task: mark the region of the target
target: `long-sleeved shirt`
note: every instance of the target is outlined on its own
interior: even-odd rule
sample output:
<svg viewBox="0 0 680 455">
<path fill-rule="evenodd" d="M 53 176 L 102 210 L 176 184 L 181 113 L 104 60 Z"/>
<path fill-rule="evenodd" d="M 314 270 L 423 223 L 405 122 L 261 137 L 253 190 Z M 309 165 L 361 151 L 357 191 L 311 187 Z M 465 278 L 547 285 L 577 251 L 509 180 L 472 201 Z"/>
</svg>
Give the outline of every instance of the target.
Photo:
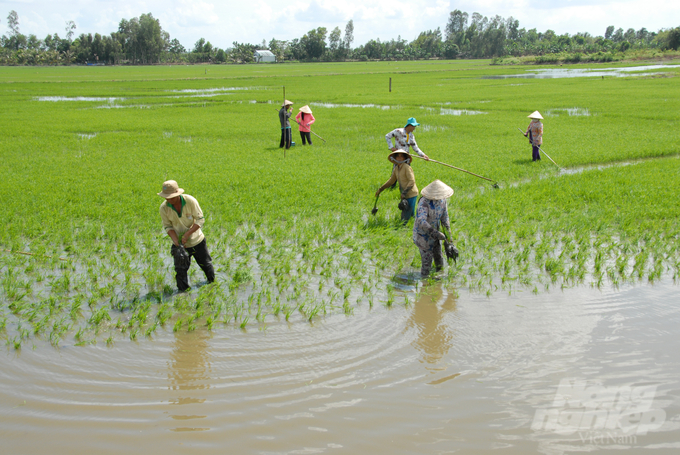
<svg viewBox="0 0 680 455">
<path fill-rule="evenodd" d="M 450 233 L 450 224 L 447 207 L 447 199 L 435 200 L 431 200 L 421 196 L 418 206 L 413 231 L 413 241 L 419 248 L 426 249 L 431 249 L 436 242 L 445 238 L 444 234 L 438 230 L 440 222 Z"/>
<path fill-rule="evenodd" d="M 420 156 L 426 155 L 419 149 L 414 136 L 413 132 L 409 134 L 405 132 L 405 128 L 397 128 L 390 132 L 385 136 L 389 149 L 395 147 L 408 153 L 409 151 L 409 145 Z M 392 138 L 394 138 L 395 145 L 392 145 Z"/>
<path fill-rule="evenodd" d="M 286 110 L 286 107 L 282 107 L 279 111 L 279 117 L 282 129 L 291 127 L 290 122 L 289 120 L 292 114 L 290 111 Z"/>
<path fill-rule="evenodd" d="M 201 229 L 205 220 L 203 213 L 196 199 L 188 194 L 180 195 L 181 205 L 181 211 L 178 213 L 173 205 L 166 201 L 163 202 L 160 207 L 160 214 L 162 221 L 163 227 L 166 233 L 171 230 L 175 231 L 181 242 L 181 236 L 185 233 L 195 224 L 199 226 L 199 230 L 194 231 L 185 244 L 186 247 L 192 247 L 197 245 L 204 239 L 204 235 Z"/>
<path fill-rule="evenodd" d="M 380 191 L 382 191 L 393 184 L 398 181 L 401 193 L 406 199 L 418 196 L 418 189 L 416 185 L 414 173 L 410 165 L 406 163 L 394 164 L 391 176 L 387 182 L 380 187 Z"/>
<path fill-rule="evenodd" d="M 311 130 L 310 126 L 315 122 L 315 117 L 311 114 L 304 113 L 304 119 L 302 119 L 303 112 L 299 112 L 295 119 L 299 126 L 299 131 L 304 132 L 310 132 Z"/>
<path fill-rule="evenodd" d="M 532 121 L 527 128 L 526 134 L 531 134 L 531 138 L 533 146 L 538 146 L 542 145 L 543 125 L 540 121 Z"/>
</svg>

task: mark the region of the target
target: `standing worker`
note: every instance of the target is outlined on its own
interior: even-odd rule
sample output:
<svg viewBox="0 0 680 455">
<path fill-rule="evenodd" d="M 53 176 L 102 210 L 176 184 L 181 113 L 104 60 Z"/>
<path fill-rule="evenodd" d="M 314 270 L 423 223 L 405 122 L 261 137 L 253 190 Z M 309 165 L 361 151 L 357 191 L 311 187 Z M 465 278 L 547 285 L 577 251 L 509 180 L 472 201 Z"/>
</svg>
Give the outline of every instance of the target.
<svg viewBox="0 0 680 455">
<path fill-rule="evenodd" d="M 307 142 L 312 146 L 311 133 L 311 126 L 315 121 L 314 117 L 311 110 L 307 104 L 299 109 L 300 112 L 297 115 L 295 119 L 299 126 L 299 128 L 301 139 L 303 145 Z"/>
<path fill-rule="evenodd" d="M 535 111 L 527 117 L 532 119 L 524 134 L 526 138 L 528 136 L 530 141 L 532 145 L 532 161 L 538 161 L 541 159 L 540 154 L 540 146 L 542 145 L 543 125 L 541 121 L 543 118 L 538 111 Z"/>
<path fill-rule="evenodd" d="M 409 150 L 409 145 L 420 156 L 428 160 L 430 160 L 428 156 L 418 148 L 413 133 L 416 127 L 420 125 L 414 117 L 409 118 L 405 127 L 395 129 L 391 132 L 387 133 L 385 137 L 389 148 L 392 152 L 399 150 L 401 150 L 408 154 Z M 392 144 L 392 138 L 394 138 L 395 145 Z"/>
<path fill-rule="evenodd" d="M 176 275 L 176 281 L 179 292 L 184 292 L 189 289 L 188 276 L 188 270 L 191 263 L 191 257 L 195 258 L 198 264 L 205 274 L 208 283 L 214 282 L 215 275 L 211 257 L 207 249 L 205 237 L 201 229 L 205 220 L 201 209 L 196 199 L 189 195 L 183 195 L 184 191 L 174 180 L 169 180 L 163 183 L 162 192 L 156 194 L 166 200 L 160 205 L 160 214 L 165 231 L 172 240 L 171 255 L 173 256 Z"/>
<path fill-rule="evenodd" d="M 416 185 L 414 173 L 410 165 L 412 159 L 408 154 L 402 150 L 392 151 L 388 156 L 388 159 L 393 165 L 391 177 L 376 191 L 375 196 L 377 198 L 383 190 L 398 181 L 401 195 L 400 208 L 402 211 L 401 218 L 405 225 L 414 214 L 416 199 L 418 195 L 418 189 Z"/>
<path fill-rule="evenodd" d="M 413 231 L 413 242 L 419 248 L 421 257 L 421 277 L 425 278 L 429 276 L 434 258 L 435 268 L 437 272 L 443 268 L 444 262 L 440 241 L 446 239 L 445 234 L 439 230 L 440 224 L 450 235 L 450 223 L 447 208 L 447 199 L 454 194 L 453 189 L 439 180 L 435 180 L 421 191 L 422 196 L 419 201 Z"/>
<path fill-rule="evenodd" d="M 284 103 L 279 111 L 279 117 L 281 125 L 281 135 L 280 148 L 283 148 L 285 144 L 285 149 L 290 149 L 292 141 L 291 125 L 289 120 L 292 114 L 292 108 L 293 102 L 285 99 Z"/>
</svg>

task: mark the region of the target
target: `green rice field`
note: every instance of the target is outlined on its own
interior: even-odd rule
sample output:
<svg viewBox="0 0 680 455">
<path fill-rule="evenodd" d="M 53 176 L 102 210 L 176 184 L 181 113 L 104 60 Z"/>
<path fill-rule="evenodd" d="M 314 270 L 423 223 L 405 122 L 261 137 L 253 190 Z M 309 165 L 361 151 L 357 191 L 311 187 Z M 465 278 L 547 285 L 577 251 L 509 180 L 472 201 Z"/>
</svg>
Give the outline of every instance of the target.
<svg viewBox="0 0 680 455">
<path fill-rule="evenodd" d="M 456 190 L 449 202 L 453 236 L 462 255 L 440 275 L 441 286 L 485 294 L 558 291 L 569 286 L 608 286 L 680 277 L 680 67 L 630 72 L 624 77 L 500 78 L 551 67 L 523 66 L 501 67 L 473 61 L 197 66 L 107 67 L 0 67 L 1 133 L 0 188 L 7 215 L 0 237 L 0 339 L 10 350 L 48 344 L 114 343 L 119 340 L 153 338 L 155 330 L 263 330 L 272 323 L 313 323 L 329 313 L 346 313 L 350 318 L 356 306 L 409 305 L 429 286 L 401 279 L 420 270 L 420 258 L 411 238 L 413 221 L 405 228 L 399 224 L 398 193 L 387 191 L 380 196 L 377 216 L 371 216 L 375 191 L 392 172 L 384 135 L 413 116 L 422 124 L 415 133 L 419 147 L 432 158 L 498 181 L 499 190 L 479 178 L 419 159 L 412 163 L 419 189 L 438 178 Z M 194 262 L 190 270 L 191 293 L 176 295 L 169 239 L 161 228 L 158 193 L 165 179 L 174 179 L 199 202 L 206 216 L 204 230 L 217 274 L 216 284 L 204 286 L 204 275 Z M 285 154 L 279 147 L 280 130 L 276 111 L 284 96 L 295 102 L 294 110 L 308 103 L 316 116 L 314 146 L 303 147 L 295 125 L 292 138 L 298 144 Z M 534 109 L 544 115 L 544 149 L 565 171 L 545 159 L 533 164 L 530 145 L 516 128 L 524 130 Z M 577 68 L 602 69 L 612 65 L 590 65 Z"/>
</svg>

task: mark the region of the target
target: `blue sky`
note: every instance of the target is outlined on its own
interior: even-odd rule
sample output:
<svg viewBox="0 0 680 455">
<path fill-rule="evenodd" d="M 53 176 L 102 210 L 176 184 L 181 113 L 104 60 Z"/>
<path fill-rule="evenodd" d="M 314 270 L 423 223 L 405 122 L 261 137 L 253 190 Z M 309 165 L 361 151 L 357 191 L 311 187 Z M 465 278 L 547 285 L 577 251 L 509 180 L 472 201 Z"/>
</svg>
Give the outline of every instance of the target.
<svg viewBox="0 0 680 455">
<path fill-rule="evenodd" d="M 26 0 L 4 1 L 0 2 L 0 34 L 8 34 L 6 17 L 12 9 L 19 14 L 20 32 L 44 38 L 50 32 L 64 36 L 65 21 L 73 20 L 77 26 L 76 33 L 97 33 L 107 34 L 117 30 L 119 21 L 123 18 L 129 19 L 149 12 L 159 19 L 162 27 L 188 49 L 202 36 L 216 46 L 226 49 L 234 41 L 258 44 L 273 37 L 286 40 L 298 38 L 311 29 L 322 26 L 330 31 L 337 26 L 344 32 L 345 25 L 351 18 L 354 22 L 354 47 L 376 37 L 385 40 L 401 38 L 413 41 L 421 31 L 440 27 L 444 30 L 450 10 L 459 9 L 470 14 L 477 12 L 488 17 L 496 15 L 518 19 L 521 27 L 543 31 L 551 29 L 559 34 L 586 31 L 596 36 L 603 35 L 608 25 L 637 30 L 644 27 L 651 31 L 680 26 L 680 0 L 543 0 L 481 0 L 474 2 L 439 0 L 345 0 L 341 2 L 330 0 L 313 0 L 302 2 L 275 0 L 252 0 L 248 2 L 202 0 Z"/>
</svg>

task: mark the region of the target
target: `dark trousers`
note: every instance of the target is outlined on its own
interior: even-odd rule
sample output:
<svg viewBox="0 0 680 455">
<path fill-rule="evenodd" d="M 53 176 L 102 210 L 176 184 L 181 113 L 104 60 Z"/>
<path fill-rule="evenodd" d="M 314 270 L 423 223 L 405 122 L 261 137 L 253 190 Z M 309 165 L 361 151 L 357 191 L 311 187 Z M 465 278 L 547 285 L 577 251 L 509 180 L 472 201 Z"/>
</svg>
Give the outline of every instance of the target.
<svg viewBox="0 0 680 455">
<path fill-rule="evenodd" d="M 186 248 L 186 250 L 190 258 L 193 257 L 205 274 L 208 283 L 212 283 L 215 279 L 215 275 L 211 257 L 207 249 L 205 237 L 201 242 L 194 247 Z M 175 264 L 176 281 L 179 292 L 183 292 L 189 289 L 188 274 L 189 265 L 180 264 L 175 257 L 174 266 Z"/>
<path fill-rule="evenodd" d="M 310 144 L 308 145 L 312 145 L 311 134 L 311 132 L 306 132 L 300 131 L 301 140 L 303 145 L 305 145 L 305 141 L 306 141 Z"/>
<path fill-rule="evenodd" d="M 420 248 L 421 260 L 421 277 L 424 278 L 428 277 L 431 271 L 433 260 L 435 265 L 435 269 L 438 273 L 444 266 L 444 261 L 442 253 L 441 245 L 441 241 L 436 241 L 431 249 L 424 249 Z"/>
<path fill-rule="evenodd" d="M 280 148 L 283 148 L 285 144 L 285 148 L 288 149 L 291 147 L 292 138 L 291 129 L 290 127 L 286 128 L 282 128 L 281 133 Z"/>
<path fill-rule="evenodd" d="M 535 161 L 541 160 L 539 146 L 536 146 L 532 145 L 532 160 Z"/>
</svg>

